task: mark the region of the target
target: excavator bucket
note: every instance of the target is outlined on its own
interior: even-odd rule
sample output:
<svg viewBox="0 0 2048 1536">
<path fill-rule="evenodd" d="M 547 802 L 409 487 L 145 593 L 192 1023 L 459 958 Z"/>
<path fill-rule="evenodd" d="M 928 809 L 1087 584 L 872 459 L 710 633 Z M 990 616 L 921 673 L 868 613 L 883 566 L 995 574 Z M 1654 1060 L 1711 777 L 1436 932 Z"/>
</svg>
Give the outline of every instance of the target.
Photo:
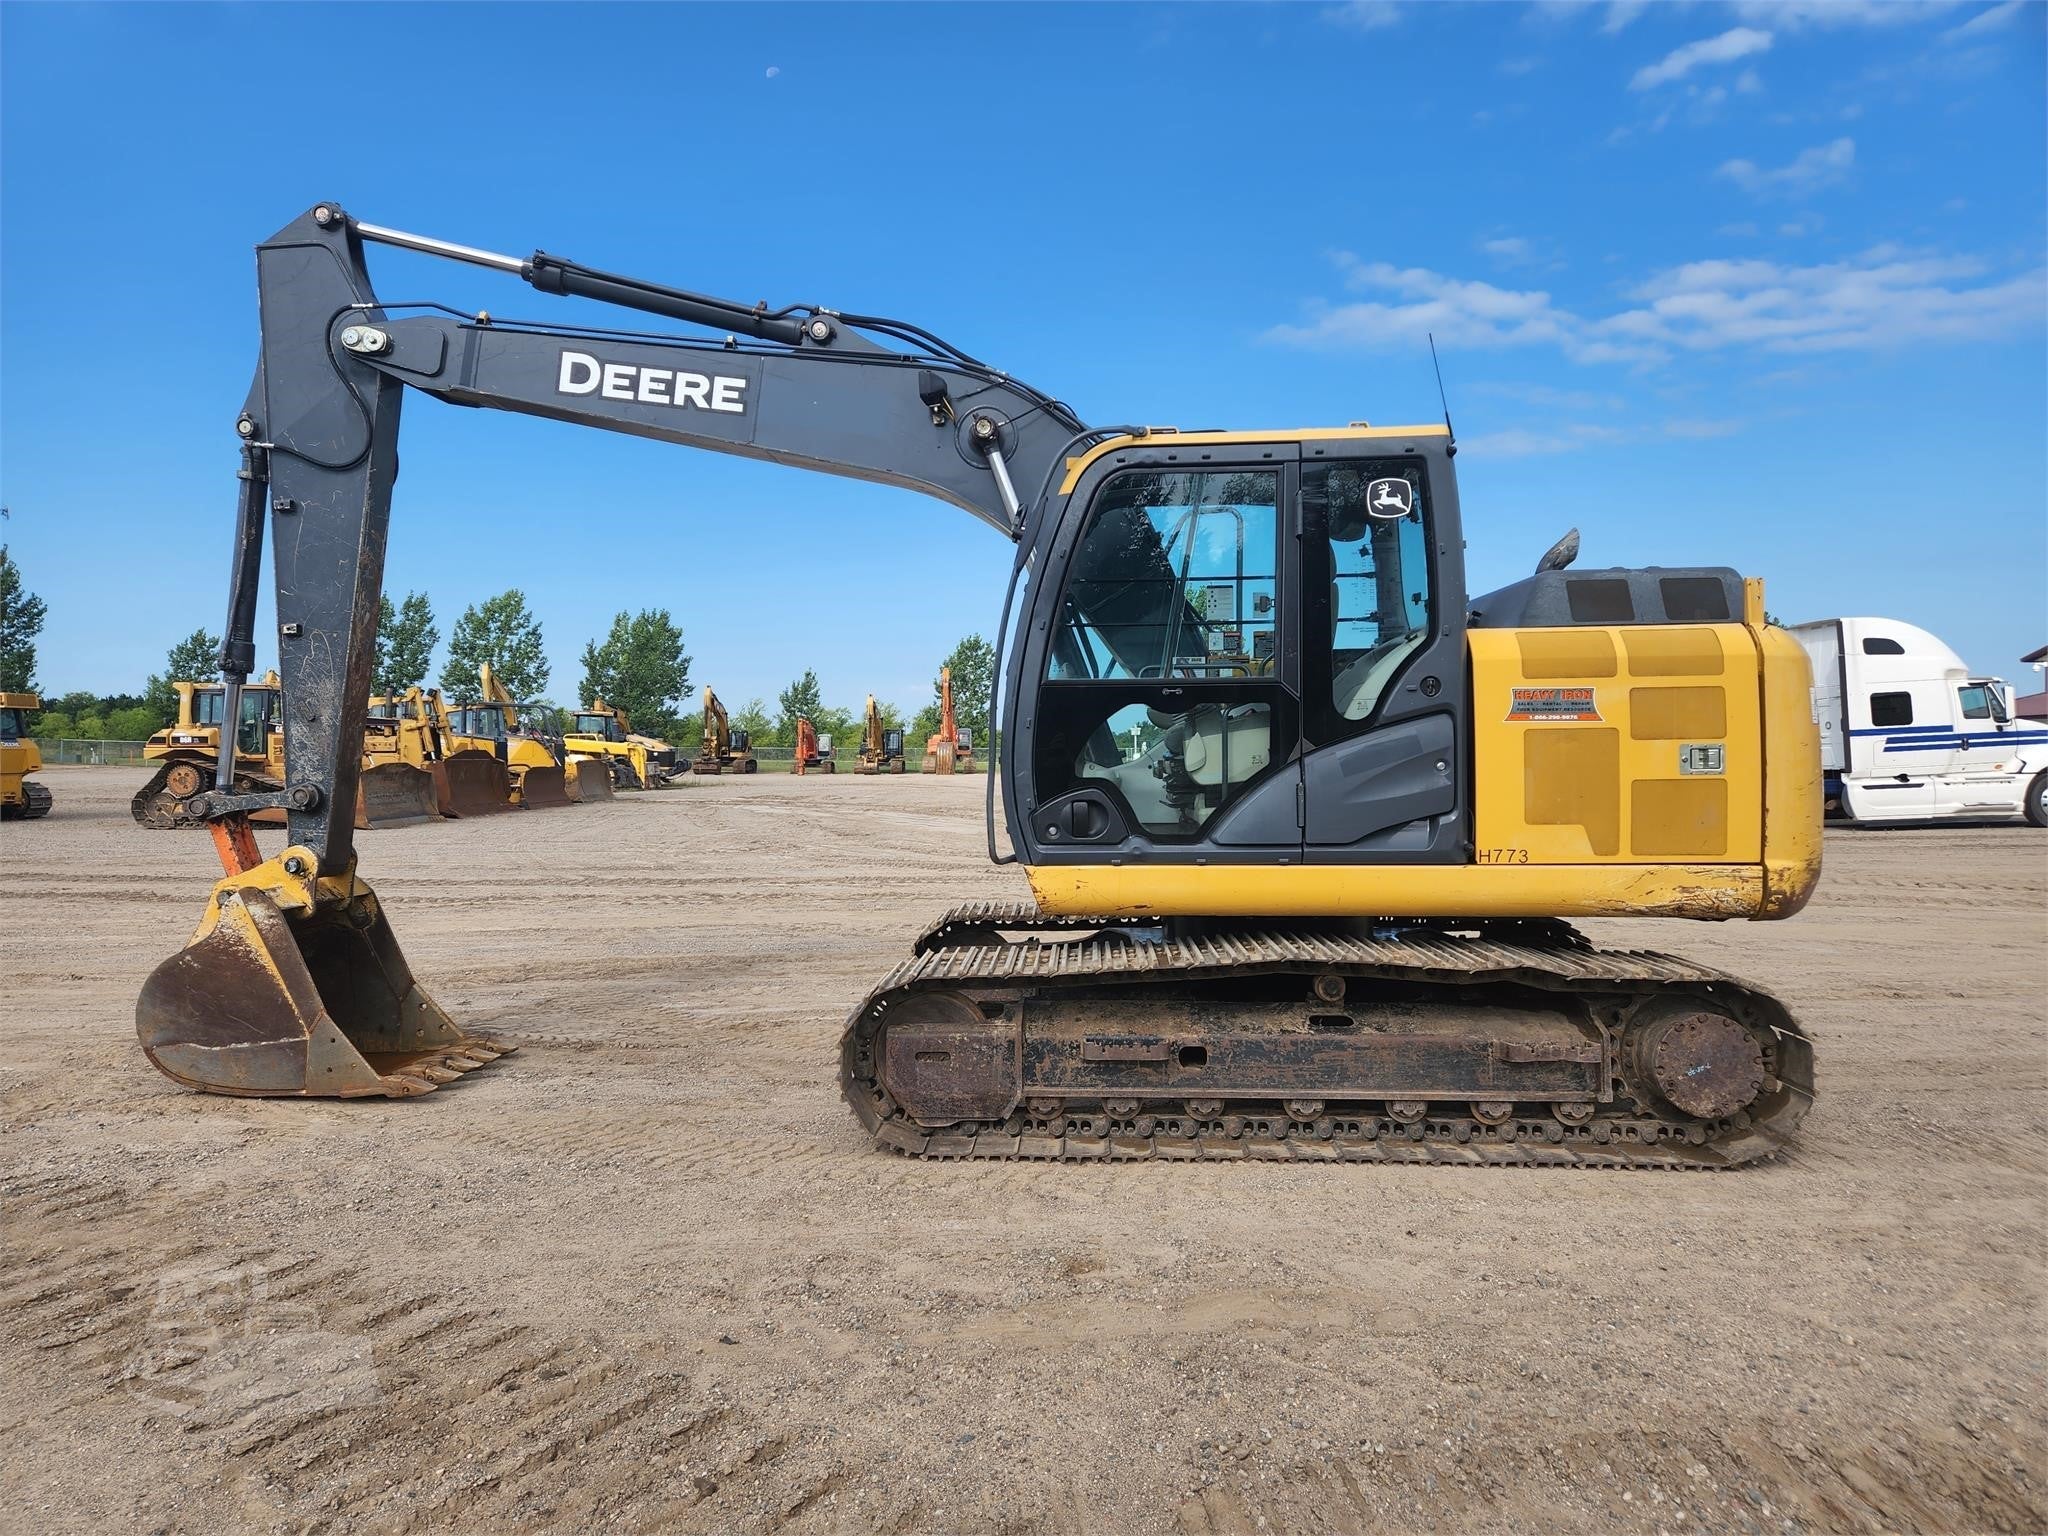
<svg viewBox="0 0 2048 1536">
<path fill-rule="evenodd" d="M 383 829 L 435 822 L 440 819 L 437 785 L 433 772 L 403 763 L 384 763 L 365 769 L 359 777 L 355 826 L 366 829 Z"/>
<path fill-rule="evenodd" d="M 570 762 L 566 778 L 566 791 L 570 799 L 582 803 L 610 801 L 615 798 L 609 759 L 586 758 Z"/>
<path fill-rule="evenodd" d="M 461 818 L 478 816 L 513 810 L 509 775 L 505 765 L 493 755 L 483 752 L 463 751 L 454 753 L 438 764 L 440 809 L 444 815 Z"/>
<path fill-rule="evenodd" d="M 311 852 L 297 848 L 216 886 L 213 903 L 192 942 L 150 974 L 137 1004 L 137 1032 L 149 1061 L 173 1080 L 201 1091 L 239 1096 L 406 1097 L 423 1094 L 514 1049 L 513 1045 L 461 1031 L 417 984 L 370 888 L 352 878 L 316 880 L 284 873 L 291 866 L 311 868 Z"/>
<path fill-rule="evenodd" d="M 522 804 L 529 809 L 542 809 L 575 804 L 568 793 L 565 770 L 558 766 L 535 766 L 526 769 L 520 779 L 519 788 Z"/>
</svg>

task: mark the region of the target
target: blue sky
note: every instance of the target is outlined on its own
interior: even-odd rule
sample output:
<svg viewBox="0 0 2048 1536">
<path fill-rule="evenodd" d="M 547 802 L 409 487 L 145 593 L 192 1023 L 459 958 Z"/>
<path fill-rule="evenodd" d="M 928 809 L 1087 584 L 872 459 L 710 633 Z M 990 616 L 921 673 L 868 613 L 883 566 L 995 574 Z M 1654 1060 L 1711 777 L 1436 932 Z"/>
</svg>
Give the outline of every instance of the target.
<svg viewBox="0 0 2048 1536">
<path fill-rule="evenodd" d="M 47 688 L 134 689 L 180 633 L 221 624 L 239 408 L 255 354 L 252 245 L 321 198 L 370 220 L 521 255 L 536 249 L 747 301 L 810 302 L 911 319 L 1072 402 L 1085 419 L 1247 427 L 1432 419 L 1438 408 L 1423 335 L 1435 331 L 1452 397 L 1474 592 L 1520 576 L 1567 525 L 1584 530 L 1584 564 L 1726 563 L 1768 578 L 1772 611 L 1789 620 L 1868 612 L 1924 623 L 1990 672 L 2048 638 L 2048 351 L 2044 351 L 2044 8 L 2038 4 L 1780 4 L 749 7 L 11 5 L 0 9 L 0 446 L 8 544 L 50 609 L 40 674 Z M 417 399 L 409 404 L 387 584 L 429 589 L 443 617 L 510 584 L 525 587 L 546 627 L 557 699 L 576 689 L 578 650 L 620 607 L 667 606 L 685 627 L 698 679 L 741 701 L 815 667 L 832 702 L 922 701 L 938 659 L 962 633 L 992 630 L 1010 549 L 958 510 L 885 488 Z M 564 320 L 576 310 L 491 273 L 376 252 L 382 294 Z"/>
</svg>

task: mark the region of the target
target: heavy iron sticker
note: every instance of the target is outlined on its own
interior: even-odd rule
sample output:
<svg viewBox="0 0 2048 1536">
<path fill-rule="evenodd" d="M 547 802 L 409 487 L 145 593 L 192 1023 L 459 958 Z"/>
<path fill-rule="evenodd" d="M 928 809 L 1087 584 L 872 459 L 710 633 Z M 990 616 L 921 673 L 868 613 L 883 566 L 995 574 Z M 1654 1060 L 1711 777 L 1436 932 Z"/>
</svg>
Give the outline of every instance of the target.
<svg viewBox="0 0 2048 1536">
<path fill-rule="evenodd" d="M 1600 722 L 1602 718 L 1597 708 L 1596 689 L 1589 687 L 1516 687 L 1511 690 L 1511 704 L 1506 719 L 1512 721 Z"/>
</svg>

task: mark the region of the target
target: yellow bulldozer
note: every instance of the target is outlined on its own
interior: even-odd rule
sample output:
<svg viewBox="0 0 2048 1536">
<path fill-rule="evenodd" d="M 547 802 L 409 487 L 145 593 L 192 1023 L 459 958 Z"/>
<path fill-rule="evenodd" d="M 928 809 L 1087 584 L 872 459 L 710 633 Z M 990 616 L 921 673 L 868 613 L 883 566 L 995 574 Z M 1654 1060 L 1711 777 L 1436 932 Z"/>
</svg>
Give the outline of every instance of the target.
<svg viewBox="0 0 2048 1536">
<path fill-rule="evenodd" d="M 172 685 L 178 696 L 177 722 L 151 736 L 143 747 L 145 760 L 159 764 L 158 770 L 131 799 L 131 815 L 138 824 L 153 830 L 199 828 L 207 823 L 183 810 L 184 803 L 214 785 L 225 696 L 221 684 L 176 680 Z M 274 670 L 241 688 L 238 717 L 234 724 L 235 793 L 248 794 L 282 790 L 284 784 L 283 743 L 279 677 Z"/>
<path fill-rule="evenodd" d="M 714 775 L 732 773 L 750 774 L 758 771 L 758 762 L 751 748 L 748 730 L 731 727 L 727 712 L 708 685 L 704 693 L 703 735 L 699 751 L 690 767 L 694 774 Z"/>
<path fill-rule="evenodd" d="M 154 830 L 201 827 L 206 822 L 183 811 L 184 802 L 214 785 L 225 694 L 221 683 L 173 682 L 179 701 L 177 723 L 153 735 L 145 745 L 144 758 L 162 765 L 131 801 L 131 815 L 141 825 Z M 366 722 L 361 769 L 356 794 L 354 825 L 361 830 L 423 824 L 438 817 L 435 780 L 425 764 L 406 754 L 398 722 L 373 717 Z M 242 689 L 235 733 L 236 793 L 279 791 L 285 783 L 284 743 L 277 674 L 273 671 Z M 251 816 L 258 824 L 283 825 L 284 812 L 270 809 Z"/>
<path fill-rule="evenodd" d="M 614 786 L 644 790 L 666 786 L 677 771 L 677 753 L 668 742 L 633 732 L 627 714 L 598 696 L 583 710 L 574 714 L 563 744 L 572 759 L 603 760 L 610 768 Z"/>
<path fill-rule="evenodd" d="M 481 700 L 447 710 L 450 749 L 491 751 L 509 770 L 511 803 L 529 809 L 543 809 L 612 797 L 609 764 L 597 763 L 591 772 L 570 761 L 558 738 L 548 738 L 523 726 L 520 706 L 486 661 L 479 670 Z"/>
<path fill-rule="evenodd" d="M 48 788 L 25 777 L 43 766 L 39 748 L 28 732 L 26 716 L 41 709 L 39 695 L 27 692 L 0 692 L 0 820 L 33 819 L 48 815 L 54 800 Z"/>
<path fill-rule="evenodd" d="M 371 699 L 365 737 L 364 774 L 368 778 L 373 762 L 403 762 L 429 775 L 437 814 L 452 818 L 472 817 L 514 809 L 508 769 L 493 752 L 451 745 L 446 708 L 439 691 L 415 686 L 398 695 L 376 696 Z"/>
</svg>

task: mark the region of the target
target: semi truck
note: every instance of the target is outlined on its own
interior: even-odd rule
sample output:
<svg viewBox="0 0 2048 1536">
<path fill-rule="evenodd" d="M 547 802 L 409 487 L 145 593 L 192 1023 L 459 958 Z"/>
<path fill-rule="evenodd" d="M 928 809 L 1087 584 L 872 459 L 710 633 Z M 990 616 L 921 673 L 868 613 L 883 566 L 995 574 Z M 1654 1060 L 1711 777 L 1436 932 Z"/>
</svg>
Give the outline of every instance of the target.
<svg viewBox="0 0 2048 1536">
<path fill-rule="evenodd" d="M 1791 627 L 1810 657 L 1823 766 L 1823 801 L 1829 819 L 1855 823 L 1954 820 L 2021 819 L 2048 828 L 2048 724 L 2017 718 L 2005 680 L 1972 673 L 1953 649 L 1925 629 L 1884 617 L 1824 619 Z"/>
</svg>

